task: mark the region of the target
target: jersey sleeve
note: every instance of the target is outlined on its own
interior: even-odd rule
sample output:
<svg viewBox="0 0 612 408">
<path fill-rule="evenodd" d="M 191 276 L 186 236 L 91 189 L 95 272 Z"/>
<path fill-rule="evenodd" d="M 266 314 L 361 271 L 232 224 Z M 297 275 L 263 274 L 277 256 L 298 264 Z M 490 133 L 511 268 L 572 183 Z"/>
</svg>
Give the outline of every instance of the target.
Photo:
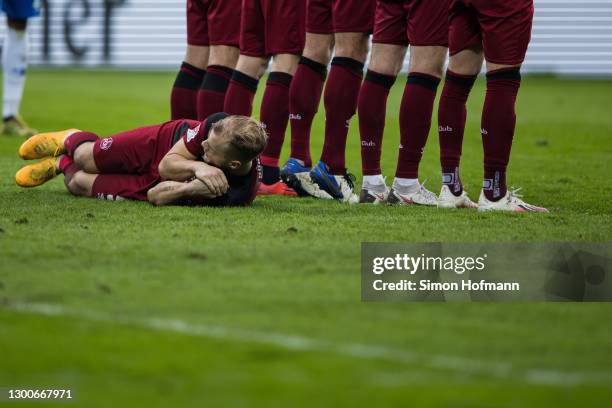
<svg viewBox="0 0 612 408">
<path fill-rule="evenodd" d="M 205 127 L 202 123 L 198 123 L 195 127 L 191 127 L 186 130 L 184 135 L 183 135 L 182 139 L 188 151 L 195 156 L 199 158 L 203 156 L 204 153 L 202 147 L 202 143 L 205 139 L 205 135 L 204 131 Z"/>
<path fill-rule="evenodd" d="M 202 142 L 207 139 L 213 125 L 219 121 L 224 119 L 229 116 L 226 113 L 220 112 L 210 116 L 204 121 L 200 123 L 196 126 L 187 130 L 183 138 L 185 145 L 191 154 L 199 158 L 203 156 Z"/>
</svg>

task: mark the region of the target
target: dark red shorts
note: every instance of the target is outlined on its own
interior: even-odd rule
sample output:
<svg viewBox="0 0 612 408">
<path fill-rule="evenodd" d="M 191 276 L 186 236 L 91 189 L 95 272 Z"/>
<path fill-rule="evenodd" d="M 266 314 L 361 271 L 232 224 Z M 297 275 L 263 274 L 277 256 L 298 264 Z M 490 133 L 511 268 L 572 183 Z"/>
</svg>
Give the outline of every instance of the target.
<svg viewBox="0 0 612 408">
<path fill-rule="evenodd" d="M 367 33 L 372 33 L 374 24 L 374 17 L 376 5 L 376 0 L 308 0 L 307 13 L 306 31 L 310 33 L 319 34 L 328 34 L 348 32 Z"/>
<path fill-rule="evenodd" d="M 95 180 L 92 189 L 92 195 L 99 199 L 113 201 L 117 201 L 127 199 L 143 201 L 147 201 L 147 192 L 160 182 L 159 178 L 149 174 L 139 175 L 131 175 L 123 174 L 119 175 L 99 174 Z"/>
<path fill-rule="evenodd" d="M 448 46 L 448 32 L 449 8 L 452 0 L 378 0 L 376 7 L 373 42 L 387 44 L 425 46 Z"/>
<path fill-rule="evenodd" d="M 531 33 L 534 10 L 533 0 L 454 0 L 450 12 L 449 47 L 451 56 L 465 49 L 477 47 L 483 47 L 486 60 L 494 64 L 516 65 L 521 64 L 524 60 L 531 37 Z"/>
<path fill-rule="evenodd" d="M 188 123 L 190 128 L 196 126 L 201 122 L 186 120 L 184 121 L 173 121 L 158 125 L 145 127 L 119 133 L 96 141 L 94 145 L 93 157 L 100 174 L 97 178 L 92 189 L 94 195 L 99 198 L 115 200 L 119 198 L 133 199 L 147 201 L 147 191 L 161 181 L 158 169 L 159 163 L 171 148 L 174 141 L 181 138 L 180 129 L 184 129 L 183 124 Z"/>
<path fill-rule="evenodd" d="M 301 55 L 305 42 L 305 14 L 306 0 L 243 0 L 242 7 L 240 42 L 240 52 L 244 55 L 261 58 L 278 54 L 290 54 Z"/>
<path fill-rule="evenodd" d="M 238 46 L 240 37 L 240 22 L 241 0 L 187 0 L 187 41 L 189 45 L 202 46 L 217 45 Z"/>
</svg>

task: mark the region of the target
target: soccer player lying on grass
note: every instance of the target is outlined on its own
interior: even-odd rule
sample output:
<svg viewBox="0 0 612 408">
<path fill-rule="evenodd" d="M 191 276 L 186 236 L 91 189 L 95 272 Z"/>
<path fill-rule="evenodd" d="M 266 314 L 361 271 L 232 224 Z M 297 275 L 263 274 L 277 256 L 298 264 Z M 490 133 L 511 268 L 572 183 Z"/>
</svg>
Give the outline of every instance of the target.
<svg viewBox="0 0 612 408">
<path fill-rule="evenodd" d="M 64 174 L 66 187 L 72 194 L 110 200 L 129 199 L 148 201 L 156 205 L 181 204 L 196 204 L 216 206 L 250 205 L 255 197 L 260 177 L 259 155 L 265 147 L 267 140 L 265 131 L 256 120 L 241 116 L 230 116 L 218 112 L 202 122 L 190 120 L 177 120 L 124 132 L 102 139 L 95 134 L 74 129 L 58 132 L 35 135 L 22 144 L 19 150 L 20 157 L 27 160 L 45 158 L 41 161 L 24 167 L 16 173 L 16 183 L 23 187 L 33 187 L 43 184 L 60 173 Z"/>
</svg>

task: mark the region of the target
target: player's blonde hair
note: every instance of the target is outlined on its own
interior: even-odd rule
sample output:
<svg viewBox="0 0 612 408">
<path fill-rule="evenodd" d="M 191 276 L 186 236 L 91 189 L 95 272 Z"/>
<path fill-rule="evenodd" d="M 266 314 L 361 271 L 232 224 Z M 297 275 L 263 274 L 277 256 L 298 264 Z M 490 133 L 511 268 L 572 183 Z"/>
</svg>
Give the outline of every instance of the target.
<svg viewBox="0 0 612 408">
<path fill-rule="evenodd" d="M 236 159 L 245 162 L 252 160 L 262 153 L 266 146 L 268 137 L 266 131 L 260 123 L 250 117 L 242 116 L 228 116 L 228 117 L 215 123 L 213 127 L 215 134 L 226 137 L 233 149 Z"/>
</svg>

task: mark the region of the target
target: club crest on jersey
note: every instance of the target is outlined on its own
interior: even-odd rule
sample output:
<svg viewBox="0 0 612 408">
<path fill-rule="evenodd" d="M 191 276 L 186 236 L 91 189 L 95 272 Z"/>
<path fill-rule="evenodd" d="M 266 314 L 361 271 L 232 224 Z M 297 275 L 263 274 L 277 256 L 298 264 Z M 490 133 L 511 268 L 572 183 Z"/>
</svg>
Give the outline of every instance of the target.
<svg viewBox="0 0 612 408">
<path fill-rule="evenodd" d="M 195 128 L 187 130 L 187 142 L 191 142 L 196 136 L 199 133 L 200 127 L 202 125 L 198 124 Z"/>
<path fill-rule="evenodd" d="M 105 138 L 100 142 L 100 146 L 101 150 L 108 150 L 111 146 L 113 142 L 113 139 L 111 138 Z"/>
</svg>

